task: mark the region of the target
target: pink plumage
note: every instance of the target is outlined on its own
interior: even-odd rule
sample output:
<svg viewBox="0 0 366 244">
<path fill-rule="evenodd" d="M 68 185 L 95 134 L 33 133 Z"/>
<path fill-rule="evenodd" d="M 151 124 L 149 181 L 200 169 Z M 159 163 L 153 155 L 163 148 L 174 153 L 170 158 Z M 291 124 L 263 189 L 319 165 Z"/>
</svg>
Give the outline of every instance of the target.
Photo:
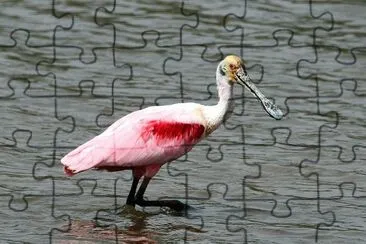
<svg viewBox="0 0 366 244">
<path fill-rule="evenodd" d="M 162 164 L 173 160 L 181 156 L 192 149 L 192 148 L 204 135 L 205 127 L 193 117 L 188 118 L 188 114 L 193 115 L 195 106 L 187 107 L 180 104 L 166 106 L 152 107 L 132 113 L 120 119 L 110 126 L 106 131 L 80 146 L 61 159 L 66 174 L 70 176 L 92 168 L 113 171 L 128 169 L 136 169 L 136 173 L 140 172 L 143 176 L 152 177 L 159 169 Z"/>
</svg>

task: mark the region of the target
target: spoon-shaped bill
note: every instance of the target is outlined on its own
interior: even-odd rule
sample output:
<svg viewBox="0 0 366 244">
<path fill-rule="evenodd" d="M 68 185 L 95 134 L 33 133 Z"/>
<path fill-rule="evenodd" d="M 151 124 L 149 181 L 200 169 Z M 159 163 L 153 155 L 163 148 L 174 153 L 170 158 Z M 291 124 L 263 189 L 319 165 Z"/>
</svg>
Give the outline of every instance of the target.
<svg viewBox="0 0 366 244">
<path fill-rule="evenodd" d="M 263 107 L 268 114 L 275 119 L 278 120 L 282 119 L 283 115 L 282 111 L 273 103 L 263 95 L 263 94 L 254 84 L 251 80 L 249 76 L 241 69 L 236 73 L 237 81 L 240 85 L 244 86 L 254 95 L 260 100 L 263 106 Z"/>
</svg>

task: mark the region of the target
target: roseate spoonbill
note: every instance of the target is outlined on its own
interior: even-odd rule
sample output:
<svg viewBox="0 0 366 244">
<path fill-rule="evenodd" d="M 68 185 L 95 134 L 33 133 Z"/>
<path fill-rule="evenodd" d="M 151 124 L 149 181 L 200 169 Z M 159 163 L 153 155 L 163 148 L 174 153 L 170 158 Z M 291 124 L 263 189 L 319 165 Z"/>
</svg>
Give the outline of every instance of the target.
<svg viewBox="0 0 366 244">
<path fill-rule="evenodd" d="M 219 101 L 217 105 L 207 106 L 195 103 L 181 103 L 163 106 L 154 106 L 133 112 L 119 119 L 102 133 L 67 154 L 61 161 L 64 166 L 64 172 L 69 176 L 92 168 L 109 171 L 132 170 L 133 176 L 133 182 L 126 203 L 127 205 L 154 206 L 165 206 L 178 211 L 190 207 L 176 200 L 147 201 L 142 198 L 151 179 L 159 170 L 161 166 L 180 157 L 192 149 L 192 147 L 219 127 L 231 114 L 234 108 L 233 91 L 234 84 L 238 84 L 246 87 L 259 99 L 267 113 L 275 119 L 281 119 L 283 115 L 280 109 L 269 100 L 258 90 L 249 77 L 242 59 L 233 55 L 229 55 L 217 67 L 216 76 Z M 135 195 L 141 176 L 143 180 L 139 189 Z"/>
</svg>

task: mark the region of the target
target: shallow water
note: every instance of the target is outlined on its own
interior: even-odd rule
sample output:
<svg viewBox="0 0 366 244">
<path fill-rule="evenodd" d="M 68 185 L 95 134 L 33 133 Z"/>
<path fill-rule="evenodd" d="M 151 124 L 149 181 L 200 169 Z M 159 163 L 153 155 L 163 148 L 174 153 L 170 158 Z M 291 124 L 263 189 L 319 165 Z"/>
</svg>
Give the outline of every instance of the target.
<svg viewBox="0 0 366 244">
<path fill-rule="evenodd" d="M 6 1 L 0 10 L 0 95 L 1 105 L 0 162 L 3 172 L 0 176 L 0 239 L 2 243 L 28 242 L 33 243 L 185 243 L 315 243 L 362 243 L 365 238 L 366 190 L 365 169 L 365 85 L 364 70 L 366 58 L 364 13 L 366 8 L 364 1 L 314 1 L 310 6 L 308 1 L 186 1 L 182 4 L 174 1 L 140 1 L 132 4 L 120 1 L 114 6 L 113 1 L 56 1 L 43 4 L 33 1 Z M 179 199 L 195 208 L 181 215 L 165 209 L 137 207 L 137 211 L 123 206 L 131 184 L 130 172 L 111 173 L 90 171 L 68 179 L 63 173 L 59 159 L 73 148 L 101 132 L 114 121 L 132 111 L 150 106 L 192 101 L 209 105 L 216 104 L 215 72 L 217 64 L 226 54 L 238 54 L 246 60 L 248 72 L 261 91 L 281 107 L 286 116 L 278 122 L 268 116 L 258 101 L 240 87 L 235 88 L 235 112 L 226 123 L 184 157 L 162 168 L 147 189 L 146 195 L 148 199 L 166 198 Z"/>
</svg>

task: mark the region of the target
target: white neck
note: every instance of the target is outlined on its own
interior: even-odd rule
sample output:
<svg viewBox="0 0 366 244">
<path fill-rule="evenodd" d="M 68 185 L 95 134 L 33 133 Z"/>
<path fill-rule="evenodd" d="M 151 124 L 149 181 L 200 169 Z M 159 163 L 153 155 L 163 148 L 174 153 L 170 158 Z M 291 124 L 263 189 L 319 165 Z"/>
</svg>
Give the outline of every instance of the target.
<svg viewBox="0 0 366 244">
<path fill-rule="evenodd" d="M 218 104 L 213 106 L 205 106 L 204 111 L 204 115 L 206 120 L 208 124 L 208 133 L 210 133 L 222 124 L 226 120 L 230 117 L 232 113 L 234 108 L 233 91 L 233 86 L 228 83 L 228 78 L 220 74 L 220 68 L 221 64 L 219 64 L 216 72 L 217 86 L 219 100 Z"/>
</svg>

